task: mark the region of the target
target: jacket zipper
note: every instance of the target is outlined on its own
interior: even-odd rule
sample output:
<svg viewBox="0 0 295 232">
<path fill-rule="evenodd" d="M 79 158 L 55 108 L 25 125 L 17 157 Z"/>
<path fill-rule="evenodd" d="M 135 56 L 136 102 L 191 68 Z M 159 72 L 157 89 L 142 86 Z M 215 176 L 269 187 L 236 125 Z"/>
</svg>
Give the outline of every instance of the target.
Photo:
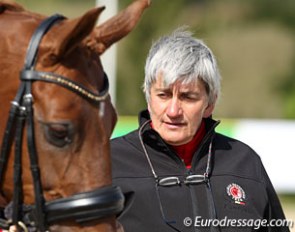
<svg viewBox="0 0 295 232">
<path fill-rule="evenodd" d="M 205 144 L 208 143 L 209 139 L 213 136 L 215 128 L 217 127 L 220 122 L 221 121 L 216 121 L 211 127 L 210 129 L 205 136 L 195 154 L 193 158 L 191 167 L 189 171 L 190 174 L 193 174 L 192 169 L 196 167 L 196 162 L 195 162 L 197 158 L 201 153 L 204 148 Z M 195 217 L 198 215 L 198 209 L 197 204 L 199 203 L 194 189 L 190 186 L 189 188 L 192 201 L 192 205 L 193 213 L 194 217 Z M 195 226 L 193 227 L 195 232 L 199 232 L 202 230 L 200 229 Z M 212 216 L 211 213 L 211 209 L 209 205 L 209 215 Z M 208 190 L 206 185 L 206 193 L 208 196 Z M 210 200 L 211 199 L 208 199 L 208 204 Z M 211 168 L 208 170 L 212 171 Z M 193 217 L 193 222 L 195 219 L 195 218 L 194 219 Z M 209 165 L 211 164 L 206 164 Z M 193 204 L 194 203 L 195 201 L 195 204 Z M 206 184 L 207 186 L 207 183 Z"/>
</svg>

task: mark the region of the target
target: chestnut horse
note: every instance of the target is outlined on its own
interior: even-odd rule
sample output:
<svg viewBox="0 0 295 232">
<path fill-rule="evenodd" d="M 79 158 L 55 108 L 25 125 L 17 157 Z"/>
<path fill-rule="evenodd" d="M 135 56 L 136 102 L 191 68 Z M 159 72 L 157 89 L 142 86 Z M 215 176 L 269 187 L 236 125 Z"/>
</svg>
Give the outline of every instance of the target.
<svg viewBox="0 0 295 232">
<path fill-rule="evenodd" d="M 124 198 L 119 187 L 112 186 L 109 139 L 117 119 L 115 110 L 111 104 L 108 92 L 108 80 L 100 61 L 99 57 L 106 49 L 129 33 L 135 26 L 145 8 L 150 4 L 148 0 L 135 1 L 123 11 L 99 26 L 95 25 L 98 17 L 105 7 L 91 9 L 82 16 L 74 19 L 67 19 L 59 14 L 49 17 L 27 11 L 21 5 L 4 0 L 0 0 L 0 135 L 2 142 L 0 162 L 0 224 L 3 228 L 16 227 L 18 231 L 61 231 L 65 232 L 86 231 L 124 231 L 116 221 L 116 214 L 122 210 Z"/>
</svg>

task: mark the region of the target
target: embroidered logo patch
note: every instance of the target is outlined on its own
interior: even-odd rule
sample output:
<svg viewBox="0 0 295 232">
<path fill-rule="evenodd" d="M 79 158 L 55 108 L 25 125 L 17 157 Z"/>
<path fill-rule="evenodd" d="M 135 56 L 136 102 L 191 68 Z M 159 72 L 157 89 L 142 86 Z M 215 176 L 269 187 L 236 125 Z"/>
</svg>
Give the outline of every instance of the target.
<svg viewBox="0 0 295 232">
<path fill-rule="evenodd" d="M 236 204 L 245 205 L 245 199 L 246 197 L 245 192 L 242 188 L 242 187 L 237 184 L 234 183 L 227 185 L 226 189 L 228 196 L 232 198 Z"/>
</svg>

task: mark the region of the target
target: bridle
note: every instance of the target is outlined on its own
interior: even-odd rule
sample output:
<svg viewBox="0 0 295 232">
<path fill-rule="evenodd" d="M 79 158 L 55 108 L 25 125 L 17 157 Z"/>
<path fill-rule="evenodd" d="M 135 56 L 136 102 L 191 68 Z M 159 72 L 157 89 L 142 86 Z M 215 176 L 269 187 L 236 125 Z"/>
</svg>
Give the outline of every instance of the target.
<svg viewBox="0 0 295 232">
<path fill-rule="evenodd" d="M 13 212 L 10 220 L 3 218 L 0 219 L 0 228 L 8 229 L 9 225 L 17 225 L 26 231 L 31 227 L 30 231 L 38 231 L 43 232 L 47 231 L 50 225 L 63 221 L 73 220 L 79 223 L 82 223 L 115 215 L 122 211 L 124 203 L 124 197 L 119 187 L 115 186 L 106 186 L 92 191 L 76 194 L 72 196 L 51 201 L 46 202 L 43 193 L 38 162 L 38 158 L 35 143 L 33 116 L 33 98 L 31 90 L 33 81 L 41 81 L 54 83 L 74 92 L 92 103 L 103 104 L 103 102 L 108 96 L 108 90 L 109 86 L 106 74 L 104 74 L 104 84 L 102 89 L 98 94 L 91 91 L 79 84 L 67 78 L 54 73 L 38 71 L 34 70 L 39 45 L 42 38 L 54 23 L 65 18 L 60 15 L 53 15 L 43 21 L 32 36 L 27 52 L 24 67 L 20 74 L 21 82 L 15 98 L 12 102 L 6 127 L 2 143 L 0 161 L 0 193 L 2 193 L 4 175 L 13 141 L 15 145 L 14 172 L 14 186 L 12 203 L 9 210 Z M 23 205 L 22 174 L 22 168 L 21 164 L 22 156 L 22 152 L 23 130 L 26 123 L 27 131 L 27 140 L 29 155 L 31 172 L 33 180 L 35 201 L 35 205 Z"/>
</svg>

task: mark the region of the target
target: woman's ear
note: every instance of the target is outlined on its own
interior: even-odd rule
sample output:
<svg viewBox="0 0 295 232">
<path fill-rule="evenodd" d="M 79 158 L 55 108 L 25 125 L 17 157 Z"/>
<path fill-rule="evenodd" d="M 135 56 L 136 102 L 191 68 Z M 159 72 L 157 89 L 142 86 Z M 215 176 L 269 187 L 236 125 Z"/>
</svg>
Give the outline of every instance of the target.
<svg viewBox="0 0 295 232">
<path fill-rule="evenodd" d="M 148 102 L 147 103 L 147 108 L 150 114 L 150 106 Z"/>
<path fill-rule="evenodd" d="M 208 103 L 208 105 L 205 109 L 203 116 L 203 118 L 207 118 L 211 116 L 214 110 L 216 101 L 217 99 L 217 97 L 215 96 L 213 101 L 210 103 Z"/>
<path fill-rule="evenodd" d="M 203 117 L 203 118 L 207 118 L 211 116 L 215 107 L 215 104 L 213 103 L 209 105 L 208 105 L 204 112 Z"/>
</svg>

